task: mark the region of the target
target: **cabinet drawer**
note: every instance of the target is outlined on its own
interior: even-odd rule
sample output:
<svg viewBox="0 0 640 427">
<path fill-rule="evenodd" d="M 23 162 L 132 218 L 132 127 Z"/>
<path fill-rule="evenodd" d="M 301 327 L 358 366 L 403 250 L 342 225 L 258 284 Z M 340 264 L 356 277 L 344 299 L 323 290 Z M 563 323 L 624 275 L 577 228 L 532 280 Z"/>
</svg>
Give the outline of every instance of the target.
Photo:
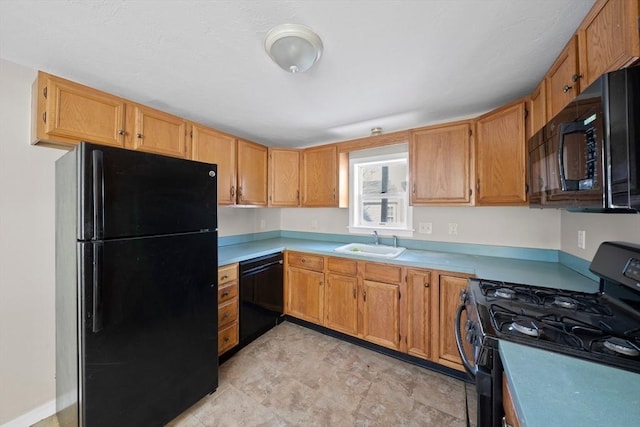
<svg viewBox="0 0 640 427">
<path fill-rule="evenodd" d="M 374 263 L 366 263 L 364 269 L 364 279 L 374 281 L 385 283 L 397 284 L 402 281 L 401 267 Z"/>
<path fill-rule="evenodd" d="M 293 252 L 288 252 L 288 264 L 289 266 L 301 268 L 316 271 L 323 271 L 324 267 L 324 260 L 322 256 L 313 255 Z"/>
<path fill-rule="evenodd" d="M 346 259 L 337 258 L 329 257 L 327 260 L 327 269 L 331 272 L 344 274 L 345 275 L 356 276 L 357 272 L 357 262 L 352 260 Z"/>
<path fill-rule="evenodd" d="M 223 285 L 218 288 L 218 304 L 221 304 L 232 299 L 237 297 L 238 291 L 238 286 L 237 282 L 228 283 Z"/>
<path fill-rule="evenodd" d="M 234 322 L 224 328 L 219 330 L 218 335 L 218 355 L 222 354 L 233 347 L 238 344 L 238 322 Z"/>
<path fill-rule="evenodd" d="M 232 264 L 224 266 L 218 268 L 218 284 L 219 286 L 225 283 L 231 282 L 232 281 L 237 280 L 238 276 L 238 264 Z"/>
<path fill-rule="evenodd" d="M 219 305 L 218 310 L 218 326 L 219 328 L 232 322 L 237 320 L 238 312 L 238 303 L 236 298 L 226 303 Z"/>
</svg>

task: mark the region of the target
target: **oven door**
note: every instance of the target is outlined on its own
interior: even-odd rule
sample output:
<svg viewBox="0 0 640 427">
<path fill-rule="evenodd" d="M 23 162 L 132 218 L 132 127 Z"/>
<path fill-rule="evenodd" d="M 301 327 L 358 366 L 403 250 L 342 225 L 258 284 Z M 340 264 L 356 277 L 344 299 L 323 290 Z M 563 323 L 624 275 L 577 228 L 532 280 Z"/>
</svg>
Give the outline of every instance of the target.
<svg viewBox="0 0 640 427">
<path fill-rule="evenodd" d="M 503 413 L 502 400 L 502 366 L 497 351 L 497 342 L 492 340 L 496 345 L 485 345 L 479 325 L 476 312 L 468 313 L 465 301 L 458 307 L 455 318 L 455 337 L 457 348 L 464 366 L 469 376 L 475 382 L 477 403 L 477 427 L 501 427 Z M 466 336 L 463 341 L 462 330 L 463 323 Z M 462 300 L 466 300 L 465 295 Z"/>
</svg>

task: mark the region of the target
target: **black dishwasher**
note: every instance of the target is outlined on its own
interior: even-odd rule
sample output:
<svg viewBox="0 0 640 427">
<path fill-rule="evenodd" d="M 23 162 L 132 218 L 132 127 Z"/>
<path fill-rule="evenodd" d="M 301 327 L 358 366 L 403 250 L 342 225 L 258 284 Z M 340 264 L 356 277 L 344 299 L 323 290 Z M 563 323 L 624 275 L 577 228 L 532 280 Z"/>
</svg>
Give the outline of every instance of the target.
<svg viewBox="0 0 640 427">
<path fill-rule="evenodd" d="M 283 260 L 282 253 L 276 253 L 241 262 L 239 266 L 240 278 L 239 284 L 240 300 L 239 325 L 240 333 L 238 349 L 243 347 L 282 321 L 283 317 Z"/>
</svg>

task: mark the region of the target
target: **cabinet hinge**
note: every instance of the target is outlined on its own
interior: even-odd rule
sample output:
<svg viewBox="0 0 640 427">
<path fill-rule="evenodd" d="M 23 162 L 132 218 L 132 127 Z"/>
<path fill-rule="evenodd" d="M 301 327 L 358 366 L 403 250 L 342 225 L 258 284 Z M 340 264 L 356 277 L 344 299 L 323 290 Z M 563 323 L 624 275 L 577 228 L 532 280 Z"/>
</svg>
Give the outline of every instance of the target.
<svg viewBox="0 0 640 427">
<path fill-rule="evenodd" d="M 525 121 L 528 117 L 529 115 L 529 111 L 526 107 L 524 110 L 524 115 Z"/>
<path fill-rule="evenodd" d="M 469 129 L 469 135 L 470 137 L 473 136 L 473 132 L 472 129 Z"/>
<path fill-rule="evenodd" d="M 398 297 L 399 301 L 401 298 L 401 294 L 402 293 L 398 292 Z"/>
<path fill-rule="evenodd" d="M 48 89 L 46 85 L 43 89 L 43 95 L 45 99 L 47 99 L 48 91 Z"/>
<path fill-rule="evenodd" d="M 46 112 L 47 111 L 43 112 L 42 118 L 44 123 L 46 123 Z"/>
<path fill-rule="evenodd" d="M 190 131 L 190 137 L 193 138 L 193 131 Z"/>
</svg>

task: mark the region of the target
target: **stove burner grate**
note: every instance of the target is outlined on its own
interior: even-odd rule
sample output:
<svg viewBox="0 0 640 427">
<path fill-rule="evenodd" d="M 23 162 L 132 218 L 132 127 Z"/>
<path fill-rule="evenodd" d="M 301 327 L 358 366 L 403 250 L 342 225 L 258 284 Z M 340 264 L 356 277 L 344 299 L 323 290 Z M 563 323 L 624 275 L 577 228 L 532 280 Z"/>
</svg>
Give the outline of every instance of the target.
<svg viewBox="0 0 640 427">
<path fill-rule="evenodd" d="M 603 344 L 605 348 L 615 353 L 630 357 L 636 357 L 640 356 L 640 350 L 634 345 L 630 342 L 621 338 L 615 337 L 611 337 L 604 340 Z"/>
</svg>

